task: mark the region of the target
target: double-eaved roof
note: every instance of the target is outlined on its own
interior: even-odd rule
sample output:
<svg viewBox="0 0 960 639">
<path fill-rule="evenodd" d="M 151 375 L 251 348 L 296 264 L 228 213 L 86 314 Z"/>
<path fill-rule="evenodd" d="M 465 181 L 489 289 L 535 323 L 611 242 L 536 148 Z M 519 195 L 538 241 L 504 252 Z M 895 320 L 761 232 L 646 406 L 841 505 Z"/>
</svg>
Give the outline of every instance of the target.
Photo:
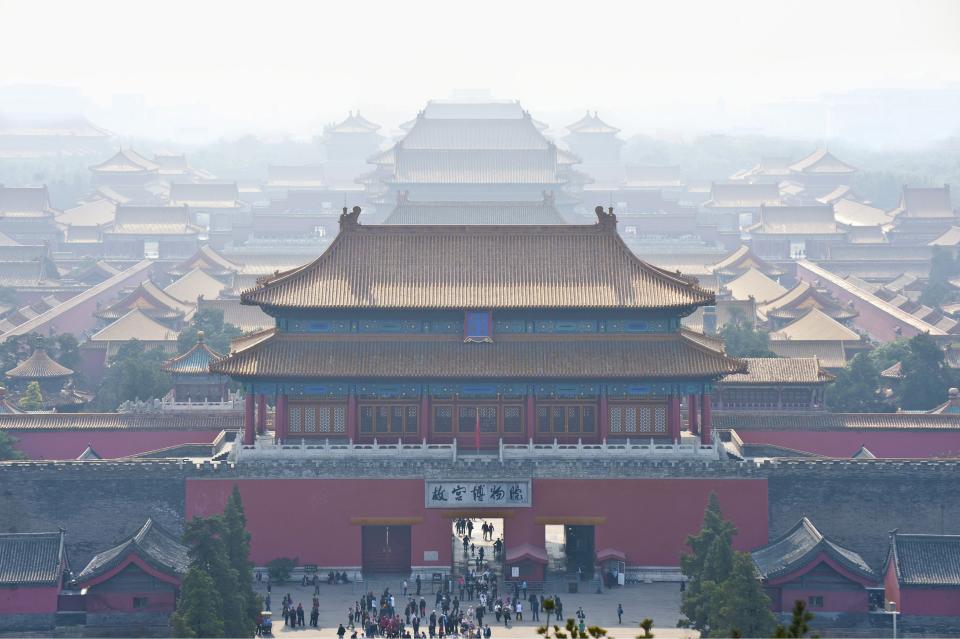
<svg viewBox="0 0 960 639">
<path fill-rule="evenodd" d="M 828 151 L 826 148 L 820 148 L 809 155 L 794 163 L 790 167 L 790 171 L 794 173 L 815 174 L 848 174 L 855 173 L 857 169 L 839 159 Z"/>
<path fill-rule="evenodd" d="M 95 555 L 77 577 L 77 581 L 82 585 L 110 572 L 114 569 L 123 565 L 133 555 L 160 572 L 178 578 L 186 574 L 190 564 L 189 549 L 151 519 L 147 519 L 143 526 L 130 538 L 110 549 Z"/>
<path fill-rule="evenodd" d="M 765 317 L 788 321 L 792 321 L 808 313 L 810 309 L 815 308 L 837 321 L 846 321 L 858 316 L 858 312 L 852 307 L 843 305 L 831 298 L 827 293 L 820 291 L 806 282 L 801 281 L 795 286 L 780 297 L 771 300 L 759 308 L 758 312 Z"/>
<path fill-rule="evenodd" d="M 182 302 L 160 288 L 150 280 L 146 280 L 127 295 L 113 304 L 94 313 L 96 317 L 111 321 L 117 320 L 134 309 L 138 309 L 151 318 L 158 320 L 175 320 L 184 319 L 187 315 L 191 315 L 194 309 L 190 304 Z"/>
<path fill-rule="evenodd" d="M 825 537 L 808 518 L 804 517 L 786 533 L 768 544 L 752 552 L 751 556 L 762 579 L 770 581 L 789 576 L 823 555 L 845 569 L 847 573 L 865 585 L 872 585 L 877 582 L 878 576 L 860 555 L 854 551 L 843 547 Z"/>
<path fill-rule="evenodd" d="M 606 123 L 600 119 L 596 110 L 591 114 L 588 110 L 583 117 L 566 127 L 571 133 L 578 134 L 596 133 L 601 134 L 617 134 L 621 130 Z"/>
<path fill-rule="evenodd" d="M 894 562 L 896 577 L 901 586 L 930 587 L 960 587 L 960 535 L 904 534 L 895 531 L 891 538 L 891 545 L 888 560 Z"/>
<path fill-rule="evenodd" d="M 59 586 L 66 563 L 63 531 L 40 533 L 0 533 L 0 586 Z"/>
<path fill-rule="evenodd" d="M 305 266 L 262 279 L 256 287 L 242 294 L 242 302 L 276 308 L 317 309 L 495 309 L 518 308 L 626 309 L 630 310 L 689 309 L 714 302 L 714 295 L 687 278 L 661 270 L 638 259 L 619 237 L 613 215 L 604 213 L 597 225 L 507 226 L 448 226 L 360 225 L 356 220 L 360 209 L 341 218 L 341 232 L 321 256 Z"/>
</svg>

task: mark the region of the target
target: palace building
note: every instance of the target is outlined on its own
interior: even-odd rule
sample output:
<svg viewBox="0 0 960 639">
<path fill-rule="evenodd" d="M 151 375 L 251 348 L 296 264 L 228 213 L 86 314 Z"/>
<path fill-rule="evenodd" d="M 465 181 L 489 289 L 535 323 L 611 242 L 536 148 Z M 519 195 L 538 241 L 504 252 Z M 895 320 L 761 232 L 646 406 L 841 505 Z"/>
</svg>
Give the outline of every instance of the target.
<svg viewBox="0 0 960 639">
<path fill-rule="evenodd" d="M 390 439 L 489 448 L 503 442 L 601 441 L 613 438 L 654 438 L 677 444 L 681 439 L 681 399 L 693 414 L 703 413 L 702 432 L 694 426 L 690 434 L 710 443 L 710 390 L 719 376 L 744 370 L 742 362 L 725 356 L 718 343 L 680 328 L 680 318 L 713 301 L 713 295 L 691 280 L 660 270 L 636 258 L 620 239 L 613 214 L 599 210 L 595 225 L 515 226 L 363 226 L 357 209 L 343 215 L 340 235 L 317 261 L 263 280 L 241 297 L 244 303 L 257 305 L 276 319 L 276 327 L 211 366 L 213 371 L 233 376 L 245 385 L 251 404 L 254 396 L 276 397 L 280 415 L 277 436 L 280 440 L 339 437 L 357 442 Z M 246 445 L 255 445 L 253 418 L 245 433 Z"/>
</svg>

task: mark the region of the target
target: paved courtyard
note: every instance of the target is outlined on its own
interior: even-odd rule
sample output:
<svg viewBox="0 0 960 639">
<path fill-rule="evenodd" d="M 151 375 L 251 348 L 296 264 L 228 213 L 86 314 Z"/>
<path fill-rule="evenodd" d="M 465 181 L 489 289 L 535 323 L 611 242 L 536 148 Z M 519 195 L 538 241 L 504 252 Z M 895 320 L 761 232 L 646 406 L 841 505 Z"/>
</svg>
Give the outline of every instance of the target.
<svg viewBox="0 0 960 639">
<path fill-rule="evenodd" d="M 573 617 L 578 607 L 582 606 L 587 615 L 587 625 L 599 625 L 608 629 L 610 638 L 631 639 L 641 633 L 638 624 L 645 616 L 654 619 L 654 633 L 659 638 L 697 637 L 698 633 L 674 627 L 679 618 L 680 592 L 677 583 L 652 583 L 626 586 L 598 594 L 572 594 L 558 593 L 563 602 L 565 617 Z M 295 604 L 302 603 L 309 619 L 313 587 L 302 587 L 298 582 L 273 587 L 271 599 L 275 618 L 274 635 L 288 639 L 294 637 L 335 637 L 338 624 L 346 621 L 348 608 L 368 589 L 378 593 L 389 587 L 400 602 L 402 589 L 402 579 L 390 580 L 378 579 L 370 582 L 332 586 L 320 585 L 320 605 L 319 630 L 306 626 L 295 630 L 283 626 L 280 601 L 285 593 L 290 593 Z M 510 629 L 492 624 L 493 638 L 537 637 L 536 624 L 530 621 L 513 622 Z M 624 606 L 623 624 L 618 626 L 616 611 L 618 603 Z M 429 610 L 434 597 L 424 588 Z M 256 589 L 262 595 L 266 594 L 265 586 L 261 584 Z M 487 619 L 495 621 L 491 614 Z"/>
</svg>

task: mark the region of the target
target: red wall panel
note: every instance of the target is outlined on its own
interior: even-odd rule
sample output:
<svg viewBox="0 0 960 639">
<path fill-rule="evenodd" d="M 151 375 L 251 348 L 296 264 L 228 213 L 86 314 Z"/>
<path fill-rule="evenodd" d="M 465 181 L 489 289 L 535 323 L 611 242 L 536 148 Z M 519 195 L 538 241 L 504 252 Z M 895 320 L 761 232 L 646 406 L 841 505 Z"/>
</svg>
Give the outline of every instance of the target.
<svg viewBox="0 0 960 639">
<path fill-rule="evenodd" d="M 240 480 L 187 480 L 186 517 L 220 513 L 235 482 L 240 488 L 251 534 L 251 557 L 259 565 L 281 556 L 298 557 L 299 563 L 326 566 L 361 566 L 361 534 L 357 519 L 375 523 L 376 518 L 422 517 L 422 521 L 412 525 L 412 562 L 414 566 L 448 566 L 451 559 L 450 520 L 441 509 L 424 508 L 424 481 L 419 479 L 248 479 Z M 544 545 L 544 525 L 535 518 L 605 518 L 596 529 L 596 548 L 614 547 L 627 553 L 628 565 L 678 566 L 687 536 L 699 529 L 710 492 L 716 492 L 726 517 L 732 520 L 740 531 L 733 542 L 739 550 L 749 550 L 768 542 L 766 481 L 761 479 L 655 479 L 555 480 L 542 479 L 533 481 L 533 507 L 513 509 L 504 522 L 504 538 L 507 548 L 524 543 Z M 423 561 L 424 551 L 438 551 L 437 561 Z"/>
<path fill-rule="evenodd" d="M 28 459 L 69 460 L 75 459 L 90 445 L 104 459 L 122 457 L 187 443 L 212 443 L 219 434 L 220 430 L 202 431 L 145 431 L 123 430 L 74 430 L 52 431 L 23 431 L 17 430 L 8 432 L 18 440 L 16 447 L 26 455 Z"/>
<path fill-rule="evenodd" d="M 764 443 L 839 458 L 850 458 L 863 444 L 878 458 L 915 458 L 952 457 L 960 455 L 960 431 L 945 430 L 941 431 L 872 430 L 852 431 L 781 431 L 767 430 L 759 431 L 737 430 L 737 434 L 747 443 Z"/>
</svg>

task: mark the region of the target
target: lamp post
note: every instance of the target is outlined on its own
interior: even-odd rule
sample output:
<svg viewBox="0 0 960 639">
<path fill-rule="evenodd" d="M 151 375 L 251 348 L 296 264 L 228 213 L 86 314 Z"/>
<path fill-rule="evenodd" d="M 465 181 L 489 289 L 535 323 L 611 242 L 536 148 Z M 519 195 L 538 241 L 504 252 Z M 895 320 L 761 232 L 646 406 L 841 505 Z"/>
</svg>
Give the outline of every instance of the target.
<svg viewBox="0 0 960 639">
<path fill-rule="evenodd" d="M 897 639 L 897 618 L 900 613 L 897 609 L 897 602 L 891 600 L 886 602 L 885 609 L 886 614 L 892 615 L 893 633 L 893 639 Z"/>
</svg>

